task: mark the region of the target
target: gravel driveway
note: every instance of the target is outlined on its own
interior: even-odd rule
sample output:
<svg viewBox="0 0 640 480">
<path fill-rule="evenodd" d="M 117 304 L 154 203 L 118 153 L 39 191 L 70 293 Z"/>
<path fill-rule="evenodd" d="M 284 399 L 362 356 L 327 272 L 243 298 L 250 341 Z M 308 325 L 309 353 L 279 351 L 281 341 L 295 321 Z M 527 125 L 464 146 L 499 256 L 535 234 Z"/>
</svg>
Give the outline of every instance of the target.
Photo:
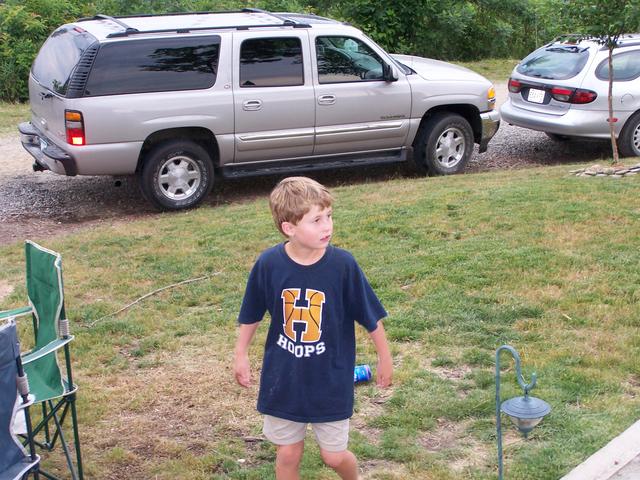
<svg viewBox="0 0 640 480">
<path fill-rule="evenodd" d="M 0 138 L 0 221 L 2 225 L 0 232 L 0 245 L 27 238 L 38 239 L 95 225 L 129 220 L 147 216 L 158 215 L 143 198 L 133 177 L 65 177 L 46 172 L 33 172 L 31 168 L 32 159 L 23 149 L 16 134 Z M 611 156 L 610 142 L 573 141 L 561 143 L 553 142 L 542 133 L 518 128 L 503 123 L 485 154 L 474 153 L 466 173 L 483 172 L 498 169 L 507 169 L 592 161 Z M 269 192 L 276 180 L 272 177 L 218 181 L 206 203 L 212 205 L 243 201 L 264 196 Z M 378 181 L 398 175 L 411 175 L 403 167 L 387 166 L 364 169 L 346 169 L 334 172 L 318 173 L 314 176 L 329 186 L 370 181 Z M 506 98 L 506 83 L 496 86 L 499 105 Z"/>
</svg>

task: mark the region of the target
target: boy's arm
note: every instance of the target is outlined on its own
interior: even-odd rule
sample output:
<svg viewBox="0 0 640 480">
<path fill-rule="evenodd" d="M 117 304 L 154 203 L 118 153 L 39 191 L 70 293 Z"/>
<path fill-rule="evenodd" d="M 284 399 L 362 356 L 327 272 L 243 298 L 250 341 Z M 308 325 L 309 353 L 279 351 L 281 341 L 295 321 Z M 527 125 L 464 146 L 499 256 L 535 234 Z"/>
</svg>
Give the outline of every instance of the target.
<svg viewBox="0 0 640 480">
<path fill-rule="evenodd" d="M 259 322 L 251 324 L 240 324 L 239 329 L 238 337 L 236 342 L 234 358 L 234 372 L 236 380 L 242 387 L 249 387 L 251 384 L 251 377 L 248 353 L 249 346 L 258 327 Z"/>
<path fill-rule="evenodd" d="M 378 355 L 377 374 L 377 385 L 384 388 L 390 386 L 392 381 L 393 367 L 391 355 L 382 321 L 378 321 L 376 330 L 370 332 L 370 336 L 375 346 Z"/>
</svg>

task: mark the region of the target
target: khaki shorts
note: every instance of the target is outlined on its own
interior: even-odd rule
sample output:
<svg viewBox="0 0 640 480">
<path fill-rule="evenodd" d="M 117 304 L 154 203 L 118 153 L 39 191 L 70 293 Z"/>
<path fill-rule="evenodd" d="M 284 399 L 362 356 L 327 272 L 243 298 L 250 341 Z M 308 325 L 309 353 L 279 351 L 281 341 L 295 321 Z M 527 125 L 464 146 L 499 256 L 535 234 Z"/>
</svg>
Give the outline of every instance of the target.
<svg viewBox="0 0 640 480">
<path fill-rule="evenodd" d="M 305 439 L 308 424 L 288 420 L 268 415 L 264 415 L 263 433 L 268 440 L 277 445 L 289 445 L 297 443 Z M 331 452 L 339 452 L 347 450 L 349 435 L 349 419 L 339 421 L 320 423 L 310 423 L 317 441 L 321 449 Z"/>
</svg>

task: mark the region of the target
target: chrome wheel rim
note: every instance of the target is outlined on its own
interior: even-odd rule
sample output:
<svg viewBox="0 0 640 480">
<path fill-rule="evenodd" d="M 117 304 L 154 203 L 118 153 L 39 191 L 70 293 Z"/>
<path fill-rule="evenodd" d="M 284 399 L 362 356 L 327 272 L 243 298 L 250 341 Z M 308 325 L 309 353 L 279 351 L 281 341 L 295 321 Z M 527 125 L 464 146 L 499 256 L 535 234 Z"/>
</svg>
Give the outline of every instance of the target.
<svg viewBox="0 0 640 480">
<path fill-rule="evenodd" d="M 172 200 L 183 200 L 188 198 L 196 192 L 202 180 L 202 173 L 198 163 L 191 158 L 186 156 L 179 155 L 170 158 L 161 165 L 157 180 L 157 184 L 164 196 Z"/>
<path fill-rule="evenodd" d="M 466 142 L 463 132 L 459 129 L 454 127 L 450 127 L 441 134 L 436 143 L 435 150 L 435 157 L 437 162 L 442 166 L 446 168 L 451 168 L 457 165 L 462 159 L 464 155 L 466 147 Z"/>
</svg>

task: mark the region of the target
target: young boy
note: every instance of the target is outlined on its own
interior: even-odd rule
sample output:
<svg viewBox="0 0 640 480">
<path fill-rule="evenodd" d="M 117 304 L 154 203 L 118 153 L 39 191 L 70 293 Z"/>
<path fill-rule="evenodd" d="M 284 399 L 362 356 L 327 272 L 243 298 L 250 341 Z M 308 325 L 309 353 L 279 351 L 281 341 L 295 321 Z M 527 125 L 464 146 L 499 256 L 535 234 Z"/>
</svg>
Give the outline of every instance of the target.
<svg viewBox="0 0 640 480">
<path fill-rule="evenodd" d="M 264 416 L 263 432 L 266 438 L 277 446 L 275 471 L 277 480 L 298 479 L 307 424 L 311 423 L 324 462 L 343 479 L 354 480 L 358 478 L 357 458 L 348 450 L 349 418 L 353 415 L 355 346 L 355 320 L 369 331 L 378 355 L 377 384 L 382 387 L 390 386 L 392 377 L 392 361 L 381 319 L 386 317 L 386 313 L 355 260 L 348 252 L 329 245 L 333 231 L 332 210 L 333 197 L 324 186 L 306 177 L 290 177 L 281 181 L 270 195 L 270 206 L 277 228 L 288 240 L 263 252 L 251 271 L 239 316 L 240 328 L 235 350 L 234 372 L 237 382 L 245 388 L 251 384 L 248 349 L 259 322 L 266 311 L 272 316 L 265 347 L 257 408 Z"/>
</svg>

